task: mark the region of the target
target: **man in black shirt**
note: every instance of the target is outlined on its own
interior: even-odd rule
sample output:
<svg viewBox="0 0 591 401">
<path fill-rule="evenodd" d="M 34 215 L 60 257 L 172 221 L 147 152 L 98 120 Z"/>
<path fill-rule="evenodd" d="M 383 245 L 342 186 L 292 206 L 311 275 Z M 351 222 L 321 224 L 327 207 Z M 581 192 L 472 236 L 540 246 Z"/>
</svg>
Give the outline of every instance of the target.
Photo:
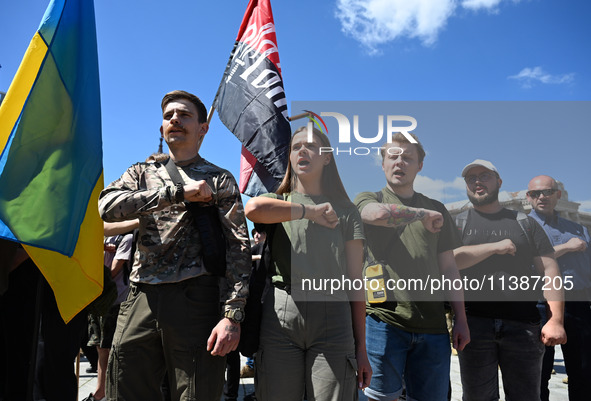
<svg viewBox="0 0 591 401">
<path fill-rule="evenodd" d="M 498 194 L 502 181 L 495 166 L 486 160 L 475 160 L 464 168 L 462 172 L 467 188 L 467 194 L 474 207 L 459 223 L 463 221 L 462 238 L 464 245 L 453 252 L 465 282 L 482 284 L 474 291 L 466 291 L 466 310 L 472 341 L 459 354 L 464 400 L 499 400 L 497 365 L 501 368 L 506 398 L 521 401 L 539 401 L 540 375 L 544 346 L 566 343 L 566 336 L 563 326 L 563 297 L 562 288 L 554 278 L 561 276 L 554 257 L 554 250 L 543 230 L 532 218 L 502 207 L 498 200 Z M 540 329 L 538 312 L 536 306 L 537 294 L 533 287 L 544 288 L 544 296 L 548 302 L 551 316 L 546 324 Z"/>
</svg>

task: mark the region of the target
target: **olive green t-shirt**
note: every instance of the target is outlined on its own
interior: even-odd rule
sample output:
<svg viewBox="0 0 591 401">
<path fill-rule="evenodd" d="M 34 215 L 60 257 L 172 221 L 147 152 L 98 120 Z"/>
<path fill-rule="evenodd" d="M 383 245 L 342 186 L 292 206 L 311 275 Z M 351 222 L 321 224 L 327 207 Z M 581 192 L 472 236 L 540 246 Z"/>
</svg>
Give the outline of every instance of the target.
<svg viewBox="0 0 591 401">
<path fill-rule="evenodd" d="M 278 287 L 290 286 L 292 291 L 304 290 L 326 295 L 327 279 L 340 279 L 347 276 L 347 264 L 345 246 L 347 241 L 359 239 L 364 240 L 363 225 L 359 212 L 355 206 L 349 202 L 336 203 L 330 202 L 339 219 L 339 224 L 333 229 L 321 226 L 307 219 L 294 220 L 277 224 L 274 233 L 271 243 L 271 253 L 275 269 L 272 278 L 272 283 Z M 284 200 L 305 205 L 314 205 L 329 202 L 327 196 L 311 196 L 294 192 L 284 195 Z M 338 298 L 347 296 L 341 291 L 334 292 L 330 295 Z M 277 198 L 277 194 L 264 194 L 265 197 Z"/>
<path fill-rule="evenodd" d="M 438 263 L 438 254 L 461 246 L 459 235 L 450 215 L 442 204 L 416 192 L 411 199 L 399 198 L 393 191 L 386 187 L 381 190 L 383 197 L 382 203 L 402 205 L 439 211 L 444 217 L 444 223 L 441 232 L 432 233 L 425 229 L 420 221 L 396 228 L 389 228 L 365 224 L 368 252 L 368 261 L 377 261 L 384 264 L 386 278 L 407 283 L 412 279 L 424 280 L 441 278 Z M 391 291 L 387 302 L 376 304 L 367 304 L 367 314 L 373 314 L 383 321 L 407 331 L 421 333 L 446 333 L 446 325 L 443 301 L 413 301 L 413 296 L 407 291 L 396 289 L 393 295 L 400 300 L 396 302 L 390 299 Z M 363 192 L 356 197 L 354 202 L 360 213 L 367 204 L 379 202 L 377 194 L 373 192 Z"/>
</svg>

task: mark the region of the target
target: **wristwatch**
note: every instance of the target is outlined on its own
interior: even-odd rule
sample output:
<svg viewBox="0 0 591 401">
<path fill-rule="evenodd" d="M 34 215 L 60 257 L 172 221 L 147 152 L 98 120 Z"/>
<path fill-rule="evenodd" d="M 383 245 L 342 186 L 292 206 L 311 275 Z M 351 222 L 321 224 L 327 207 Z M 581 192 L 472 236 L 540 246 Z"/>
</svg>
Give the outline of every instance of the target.
<svg viewBox="0 0 591 401">
<path fill-rule="evenodd" d="M 245 316 L 244 312 L 240 309 L 229 309 L 231 310 L 226 310 L 224 314 L 224 317 L 229 319 L 233 321 L 235 323 L 240 323 L 244 321 Z"/>
</svg>

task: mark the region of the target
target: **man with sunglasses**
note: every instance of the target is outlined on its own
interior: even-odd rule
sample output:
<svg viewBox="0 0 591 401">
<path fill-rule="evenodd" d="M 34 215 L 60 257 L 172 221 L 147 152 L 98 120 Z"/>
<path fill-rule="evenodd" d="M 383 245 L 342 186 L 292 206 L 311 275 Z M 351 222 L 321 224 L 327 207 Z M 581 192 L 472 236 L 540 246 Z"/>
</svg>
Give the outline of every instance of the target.
<svg viewBox="0 0 591 401">
<path fill-rule="evenodd" d="M 506 399 L 525 401 L 539 401 L 542 358 L 545 345 L 563 344 L 566 340 L 562 319 L 563 305 L 561 290 L 550 286 L 543 293 L 549 304 L 550 318 L 540 330 L 540 317 L 536 306 L 538 293 L 530 291 L 534 284 L 534 276 L 545 276 L 551 280 L 560 275 L 554 256 L 554 250 L 541 226 L 528 216 L 502 207 L 497 197 L 502 181 L 495 166 L 487 160 L 476 160 L 463 168 L 462 175 L 466 181 L 467 194 L 474 208 L 470 210 L 460 226 L 464 246 L 454 250 L 457 265 L 465 279 L 482 283 L 481 287 L 473 291 L 466 291 L 466 313 L 472 341 L 459 354 L 464 401 L 477 400 L 499 400 L 498 379 L 498 366 L 502 373 Z"/>
<path fill-rule="evenodd" d="M 581 225 L 559 216 L 555 209 L 562 194 L 558 188 L 557 183 L 552 177 L 542 175 L 533 178 L 528 185 L 527 199 L 532 206 L 531 216 L 540 224 L 547 234 L 555 250 L 555 254 L 563 279 L 573 282 L 572 289 L 565 291 L 565 302 L 564 325 L 568 338 L 568 343 L 561 345 L 568 377 L 568 386 L 569 400 L 588 400 L 591 393 L 591 276 L 591 239 L 587 229 Z M 541 401 L 549 399 L 548 381 L 552 370 L 554 358 L 554 346 L 546 347 L 542 372 Z"/>
</svg>

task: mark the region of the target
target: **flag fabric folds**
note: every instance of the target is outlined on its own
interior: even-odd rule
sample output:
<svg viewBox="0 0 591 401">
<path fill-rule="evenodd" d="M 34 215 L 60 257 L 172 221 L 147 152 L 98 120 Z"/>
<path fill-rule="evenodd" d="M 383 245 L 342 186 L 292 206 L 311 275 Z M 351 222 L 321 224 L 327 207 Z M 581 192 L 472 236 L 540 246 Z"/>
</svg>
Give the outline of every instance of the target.
<svg viewBox="0 0 591 401">
<path fill-rule="evenodd" d="M 52 0 L 28 48 L 0 109 L 0 238 L 20 242 L 51 285 L 62 317 L 66 323 L 102 292 L 102 252 L 103 225 L 98 213 L 98 196 L 103 187 L 101 125 L 98 62 L 93 0 Z"/>
<path fill-rule="evenodd" d="M 234 133 L 243 144 L 239 187 L 241 192 L 250 196 L 254 196 L 275 190 L 285 174 L 291 130 L 288 118 L 287 106 L 280 66 L 273 16 L 269 0 L 250 0 L 233 49 L 213 104 L 217 110 L 220 119 L 229 130 Z"/>
</svg>

